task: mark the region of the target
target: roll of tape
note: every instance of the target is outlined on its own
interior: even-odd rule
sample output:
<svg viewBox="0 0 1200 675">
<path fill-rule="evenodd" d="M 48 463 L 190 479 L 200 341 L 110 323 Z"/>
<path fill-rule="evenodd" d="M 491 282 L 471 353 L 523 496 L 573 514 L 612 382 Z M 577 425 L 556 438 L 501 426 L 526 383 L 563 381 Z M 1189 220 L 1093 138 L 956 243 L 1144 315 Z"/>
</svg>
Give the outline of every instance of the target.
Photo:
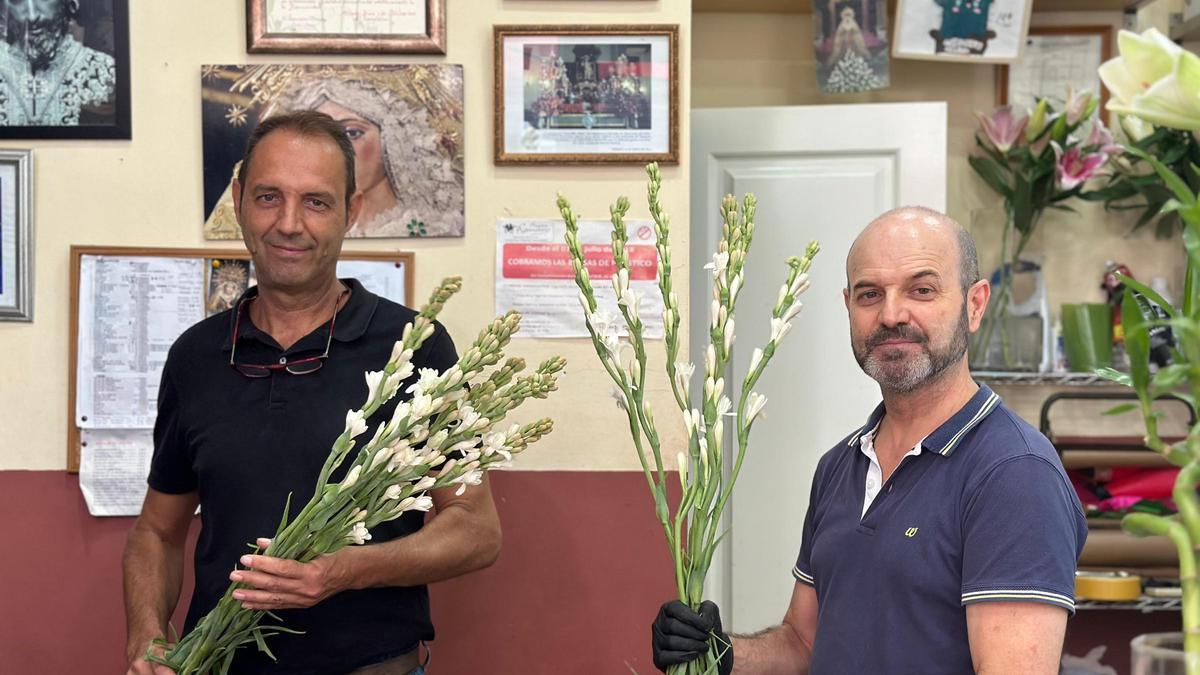
<svg viewBox="0 0 1200 675">
<path fill-rule="evenodd" d="M 1108 601 L 1131 601 L 1138 600 L 1142 594 L 1141 577 L 1123 572 L 1077 572 L 1075 582 L 1075 594 L 1077 599 Z"/>
</svg>

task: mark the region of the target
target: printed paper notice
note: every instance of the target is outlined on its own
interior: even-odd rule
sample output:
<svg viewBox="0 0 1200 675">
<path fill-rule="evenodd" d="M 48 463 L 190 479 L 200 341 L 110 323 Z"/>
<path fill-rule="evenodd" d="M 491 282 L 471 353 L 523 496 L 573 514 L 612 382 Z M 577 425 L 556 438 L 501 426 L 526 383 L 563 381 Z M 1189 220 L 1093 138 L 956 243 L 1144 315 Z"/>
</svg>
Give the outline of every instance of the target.
<svg viewBox="0 0 1200 675">
<path fill-rule="evenodd" d="M 101 430 L 83 429 L 81 433 L 80 467 L 79 472 L 80 486 L 91 516 L 121 516 L 138 515 L 147 489 L 147 480 L 153 449 L 152 430 Z"/>
<path fill-rule="evenodd" d="M 499 219 L 497 229 L 496 286 L 495 299 L 497 315 L 515 309 L 523 314 L 521 330 L 516 337 L 540 338 L 589 337 L 565 240 L 565 226 L 561 220 L 538 219 Z M 657 284 L 658 269 L 654 227 L 650 221 L 626 221 L 629 237 L 626 249 L 630 262 L 630 287 L 642 294 L 640 314 L 646 338 L 663 338 L 662 299 Z M 579 220 L 579 238 L 599 308 L 619 317 L 615 295 L 611 282 L 614 266 L 610 240 L 612 225 L 608 221 Z"/>
<path fill-rule="evenodd" d="M 404 264 L 399 262 L 363 260 L 339 260 L 337 264 L 337 275 L 342 278 L 356 278 L 364 288 L 374 294 L 402 305 L 409 305 L 406 288 L 406 269 Z"/>
<path fill-rule="evenodd" d="M 205 275 L 203 259 L 139 256 L 84 256 L 81 261 L 76 387 L 75 420 L 79 428 L 152 429 L 156 414 L 158 389 L 162 368 L 171 345 L 184 330 L 204 318 Z"/>
<path fill-rule="evenodd" d="M 421 35 L 426 33 L 426 0 L 267 0 L 267 31 L 273 34 L 310 34 L 391 35 Z"/>
</svg>

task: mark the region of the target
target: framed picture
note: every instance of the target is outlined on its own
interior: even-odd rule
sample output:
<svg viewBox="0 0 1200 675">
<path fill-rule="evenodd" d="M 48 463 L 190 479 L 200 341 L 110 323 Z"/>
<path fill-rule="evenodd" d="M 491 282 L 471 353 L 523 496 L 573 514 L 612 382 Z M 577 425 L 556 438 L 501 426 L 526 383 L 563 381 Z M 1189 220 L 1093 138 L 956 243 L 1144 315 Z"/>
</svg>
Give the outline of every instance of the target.
<svg viewBox="0 0 1200 675">
<path fill-rule="evenodd" d="M 11 321 L 32 321 L 33 315 L 32 300 L 32 188 L 32 154 L 30 150 L 0 150 L 0 320 Z"/>
<path fill-rule="evenodd" d="M 898 0 L 896 12 L 896 28 L 893 45 L 893 57 L 897 58 L 985 63 L 1011 63 L 1020 57 L 1030 21 L 1032 0 Z"/>
<path fill-rule="evenodd" d="M 817 87 L 822 94 L 843 94 L 885 89 L 890 84 L 889 67 L 887 4 L 884 0 L 812 0 L 814 37 L 814 55 L 817 67 Z"/>
<path fill-rule="evenodd" d="M 1107 124 L 1108 114 L 1104 107 L 1108 97 L 1107 89 L 1103 87 L 1098 75 L 1098 67 L 1112 56 L 1112 27 L 1107 25 L 1091 26 L 1051 26 L 1030 28 L 1024 51 L 1020 59 L 1012 64 L 997 66 L 997 100 L 999 105 L 1011 105 L 1017 110 L 1032 109 L 1040 98 L 1047 98 L 1057 110 L 1063 109 L 1068 90 L 1091 91 L 1101 102 L 1099 110 Z"/>
<path fill-rule="evenodd" d="M 678 25 L 545 26 L 495 25 L 495 164 L 551 163 L 559 164 L 660 162 L 666 164 L 678 163 Z"/>
<path fill-rule="evenodd" d="M 201 68 L 201 88 L 205 239 L 240 239 L 242 235 L 233 208 L 230 186 L 250 134 L 260 121 L 275 114 L 304 110 L 317 110 L 331 115 L 343 126 L 357 153 L 356 182 L 364 195 L 364 207 L 347 236 L 372 238 L 461 237 L 465 232 L 465 197 L 463 139 L 463 68 L 459 65 L 433 64 L 292 65 L 206 65 Z"/>
<path fill-rule="evenodd" d="M 423 53 L 444 54 L 446 49 L 445 0 L 326 0 L 322 2 L 287 0 L 247 0 L 247 51 L 253 53 Z"/>
<path fill-rule="evenodd" d="M 128 0 L 72 0 L 52 2 L 5 2 L 0 14 L 0 86 L 0 139 L 131 139 L 128 13 Z"/>
</svg>

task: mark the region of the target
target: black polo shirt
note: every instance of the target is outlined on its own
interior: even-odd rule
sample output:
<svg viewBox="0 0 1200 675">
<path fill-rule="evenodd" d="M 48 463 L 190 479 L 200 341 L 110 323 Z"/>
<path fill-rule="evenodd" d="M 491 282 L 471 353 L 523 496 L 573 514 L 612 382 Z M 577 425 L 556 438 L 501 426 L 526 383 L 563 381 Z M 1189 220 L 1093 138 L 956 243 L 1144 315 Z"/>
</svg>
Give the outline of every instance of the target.
<svg viewBox="0 0 1200 675">
<path fill-rule="evenodd" d="M 414 311 L 368 292 L 357 280 L 346 279 L 352 295 L 338 313 L 329 355 L 321 370 L 301 376 L 279 371 L 264 379 L 247 378 L 229 366 L 235 308 L 204 320 L 185 331 L 171 348 L 163 371 L 154 436 L 155 446 L 148 486 L 163 493 L 199 492 L 202 527 L 195 554 L 195 590 L 185 623 L 185 632 L 215 606 L 229 584 L 228 576 L 240 556 L 248 552 L 247 543 L 274 533 L 290 492 L 293 517 L 313 494 L 320 469 L 345 422 L 345 412 L 361 407 L 367 394 L 364 372 L 382 368 L 404 328 L 417 315 Z M 306 632 L 299 636 L 280 634 L 267 639 L 279 662 L 275 664 L 252 645 L 240 649 L 232 673 L 341 673 L 409 650 L 434 636 L 425 586 L 345 591 L 309 609 L 277 612 L 287 627 Z M 286 351 L 242 313 L 236 355 L 238 363 L 273 364 L 323 353 L 329 334 L 329 324 L 322 325 Z M 458 361 L 453 344 L 445 328 L 439 326 L 414 357 L 414 366 L 444 370 Z M 424 513 L 412 512 L 373 529 L 371 544 L 401 537 L 421 529 Z M 409 383 L 404 384 L 396 398 L 372 417 L 375 424 L 388 419 Z M 352 457 L 332 477 L 340 481 Z M 256 286 L 243 297 L 256 295 Z"/>
</svg>

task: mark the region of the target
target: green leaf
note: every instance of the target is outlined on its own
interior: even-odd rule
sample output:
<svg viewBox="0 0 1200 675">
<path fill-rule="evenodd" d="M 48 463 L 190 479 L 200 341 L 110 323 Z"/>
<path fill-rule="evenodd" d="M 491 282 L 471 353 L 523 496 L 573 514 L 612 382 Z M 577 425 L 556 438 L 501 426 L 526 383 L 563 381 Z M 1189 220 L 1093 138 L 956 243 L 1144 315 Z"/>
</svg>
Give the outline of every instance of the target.
<svg viewBox="0 0 1200 675">
<path fill-rule="evenodd" d="M 1097 376 L 1115 383 L 1127 386 L 1132 386 L 1133 382 L 1129 374 L 1114 369 L 1110 367 L 1103 367 L 1095 370 L 1094 373 Z"/>
<path fill-rule="evenodd" d="M 1175 308 L 1169 303 L 1157 292 L 1148 286 L 1126 275 L 1118 273 L 1116 278 L 1128 287 L 1141 294 L 1164 310 L 1169 316 L 1174 317 L 1176 316 Z"/>
<path fill-rule="evenodd" d="M 1172 389 L 1187 379 L 1193 368 L 1190 364 L 1182 363 L 1167 366 L 1159 370 L 1153 377 L 1154 386 L 1164 391 Z"/>
<path fill-rule="evenodd" d="M 1126 350 L 1130 363 L 1130 375 L 1133 387 L 1144 402 L 1148 402 L 1150 378 L 1149 367 L 1149 336 L 1145 325 L 1146 321 L 1141 305 L 1133 293 L 1125 293 L 1122 301 L 1121 312 L 1121 319 L 1124 335 Z"/>
<path fill-rule="evenodd" d="M 1110 186 L 1081 193 L 1079 197 L 1086 201 L 1099 201 L 1104 202 L 1122 200 L 1138 195 L 1138 191 L 1134 184 L 1128 181 L 1120 181 Z"/>
<path fill-rule="evenodd" d="M 258 648 L 260 652 L 266 653 L 273 661 L 278 661 L 267 645 L 263 636 L 263 633 L 261 629 L 253 630 L 253 636 Z"/>
<path fill-rule="evenodd" d="M 1104 411 L 1101 414 L 1105 416 L 1113 416 L 1125 413 L 1140 408 L 1139 404 L 1130 402 L 1131 403 L 1126 403 L 1115 406 Z"/>
<path fill-rule="evenodd" d="M 983 180 L 996 192 L 1007 199 L 1011 199 L 1012 191 L 1008 185 L 1004 171 L 995 161 L 973 155 L 968 157 L 969 164 Z"/>
<path fill-rule="evenodd" d="M 1131 148 L 1129 152 L 1140 157 L 1150 163 L 1155 169 L 1158 174 L 1172 191 L 1178 200 L 1189 207 L 1195 205 L 1196 198 L 1194 193 L 1183 179 L 1156 158 L 1142 150 Z"/>
</svg>

